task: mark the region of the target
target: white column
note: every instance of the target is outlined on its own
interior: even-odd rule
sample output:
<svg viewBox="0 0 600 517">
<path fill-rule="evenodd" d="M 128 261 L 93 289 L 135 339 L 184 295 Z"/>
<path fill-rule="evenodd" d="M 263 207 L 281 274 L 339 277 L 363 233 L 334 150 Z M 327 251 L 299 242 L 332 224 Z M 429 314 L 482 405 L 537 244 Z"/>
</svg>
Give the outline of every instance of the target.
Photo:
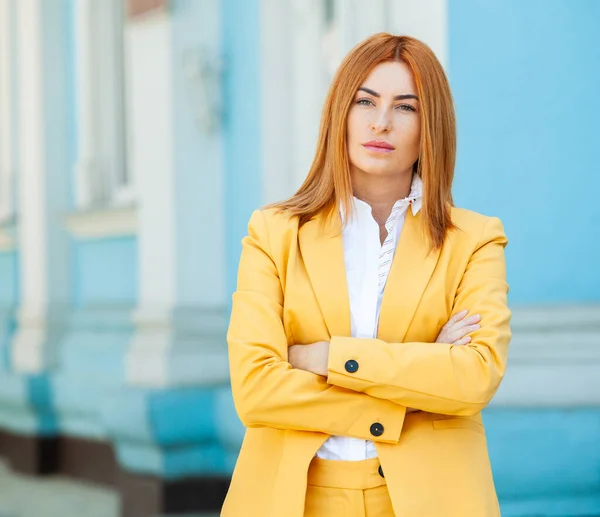
<svg viewBox="0 0 600 517">
<path fill-rule="evenodd" d="M 353 26 L 354 30 L 353 39 L 355 44 L 372 35 L 379 32 L 390 32 L 390 0 L 370 0 L 368 9 L 361 9 L 362 2 L 353 0 L 353 15 L 355 19 Z M 392 0 L 391 3 L 395 2 Z"/>
<path fill-rule="evenodd" d="M 13 120 L 14 106 L 13 75 L 14 69 L 13 65 L 15 48 L 13 43 L 14 39 L 13 25 L 14 17 L 14 9 L 13 0 L 0 0 L 0 220 L 4 220 L 13 215 L 14 207 L 13 190 L 15 167 L 13 150 L 14 134 L 14 127 Z"/>
<path fill-rule="evenodd" d="M 356 10 L 358 6 L 356 0 L 335 0 L 334 9 L 335 22 L 337 26 L 337 30 L 339 43 L 338 42 L 340 57 L 340 61 L 358 42 L 358 15 Z"/>
<path fill-rule="evenodd" d="M 219 1 L 211 0 L 199 5 L 194 3 L 182 4 L 178 13 L 163 12 L 129 20 L 126 31 L 128 91 L 128 117 L 130 159 L 139 198 L 138 230 L 139 296 L 138 307 L 133 315 L 136 329 L 126 360 L 128 381 L 132 384 L 157 387 L 177 385 L 223 383 L 228 379 L 223 260 L 224 243 L 221 168 L 221 138 L 218 128 L 207 128 L 201 98 L 205 90 L 202 77 L 203 59 L 220 54 Z"/>
<path fill-rule="evenodd" d="M 443 66 L 447 69 L 448 59 L 448 37 L 447 0 L 431 0 L 416 2 L 412 0 L 394 0 L 389 2 L 389 30 L 395 34 L 412 36 L 423 41 L 430 46 Z"/>
<path fill-rule="evenodd" d="M 126 27 L 127 53 L 126 60 L 129 73 L 129 100 L 128 111 L 130 147 L 130 166 L 135 176 L 139 178 L 138 188 L 141 202 L 138 208 L 140 285 L 139 304 L 152 313 L 162 313 L 166 307 L 171 308 L 175 302 L 175 244 L 176 240 L 174 210 L 174 144 L 171 45 L 172 36 L 170 17 L 163 12 L 131 23 Z"/>
<path fill-rule="evenodd" d="M 111 205 L 132 205 L 135 201 L 135 194 L 134 175 L 126 167 L 125 148 L 125 111 L 124 56 L 124 11 L 123 0 L 104 0 L 98 3 L 100 7 L 97 19 L 95 23 L 100 26 L 98 41 L 99 46 L 98 51 L 99 57 L 96 68 L 97 72 L 96 78 L 103 89 L 103 95 L 100 97 L 103 115 L 100 119 L 101 149 L 102 162 L 108 171 L 108 180 L 110 201 Z"/>
<path fill-rule="evenodd" d="M 331 43 L 336 50 L 337 66 L 351 49 L 361 41 L 378 32 L 393 32 L 392 28 L 393 24 L 390 18 L 391 8 L 390 4 L 397 0 L 372 0 L 369 4 L 368 9 L 364 9 L 363 3 L 358 0 L 333 0 L 334 4 L 334 39 Z"/>
<path fill-rule="evenodd" d="M 19 149 L 20 155 L 18 240 L 20 251 L 20 268 L 21 306 L 18 317 L 18 328 L 13 344 L 13 367 L 23 371 L 39 371 L 52 364 L 54 357 L 54 345 L 63 329 L 63 317 L 69 295 L 68 275 L 69 271 L 68 236 L 57 214 L 64 213 L 68 206 L 68 132 L 66 117 L 66 28 L 64 24 L 64 3 L 59 0 L 18 0 L 17 6 L 18 57 L 19 69 Z"/>
<path fill-rule="evenodd" d="M 262 0 L 260 4 L 261 70 L 261 144 L 263 199 L 264 204 L 284 199 L 290 196 L 300 184 L 293 176 L 294 166 L 294 153 L 293 118 L 291 114 L 291 106 L 296 102 L 292 95 L 295 90 L 292 73 L 293 65 L 290 57 L 292 53 L 292 43 L 290 35 L 294 29 L 293 13 L 289 1 L 273 0 Z"/>
<path fill-rule="evenodd" d="M 138 244 L 139 288 L 138 309 L 134 316 L 138 329 L 131 346 L 127 361 L 129 379 L 132 383 L 158 385 L 167 383 L 165 354 L 173 339 L 171 318 L 176 299 L 176 250 L 174 182 L 174 146 L 172 74 L 172 36 L 171 19 L 167 13 L 162 12 L 128 22 L 126 26 L 126 65 L 128 73 L 128 104 L 127 108 L 130 149 L 129 164 L 138 180 L 137 186 L 140 202 L 138 208 Z"/>
<path fill-rule="evenodd" d="M 292 61 L 292 85 L 291 110 L 293 119 L 292 136 L 294 146 L 292 179 L 296 188 L 304 180 L 314 157 L 318 135 L 321 112 L 327 89 L 327 71 L 323 53 L 324 19 L 324 6 L 322 0 L 292 0 L 293 11 L 292 52 L 290 56 Z"/>
<path fill-rule="evenodd" d="M 509 361 L 505 377 L 492 402 L 492 406 L 503 407 L 600 407 L 600 310 L 600 304 L 571 305 L 514 306 L 511 324 L 513 335 L 509 350 Z"/>
<path fill-rule="evenodd" d="M 433 50 L 442 64 L 446 66 L 448 54 L 447 47 L 447 0 L 430 0 L 418 2 L 411 0 L 371 0 L 368 9 L 362 9 L 363 2 L 356 0 L 335 0 L 336 21 L 339 25 L 339 41 L 342 57 L 362 40 L 375 33 L 384 31 L 397 35 L 405 35 L 415 37 L 427 43 Z"/>
<path fill-rule="evenodd" d="M 75 63 L 78 139 L 77 160 L 75 172 L 76 180 L 76 196 L 78 208 L 88 207 L 94 203 L 94 191 L 99 190 L 93 186 L 96 177 L 97 179 L 99 166 L 98 158 L 95 154 L 95 129 L 98 116 L 95 100 L 98 94 L 97 85 L 94 81 L 93 72 L 94 53 L 93 28 L 94 15 L 93 8 L 93 0 L 78 0 L 75 4 Z"/>
<path fill-rule="evenodd" d="M 78 154 L 76 168 L 77 204 L 80 209 L 101 208 L 111 204 L 124 171 L 123 72 L 123 41 L 122 4 L 120 0 L 76 0 L 75 5 L 75 58 L 78 140 Z"/>
</svg>

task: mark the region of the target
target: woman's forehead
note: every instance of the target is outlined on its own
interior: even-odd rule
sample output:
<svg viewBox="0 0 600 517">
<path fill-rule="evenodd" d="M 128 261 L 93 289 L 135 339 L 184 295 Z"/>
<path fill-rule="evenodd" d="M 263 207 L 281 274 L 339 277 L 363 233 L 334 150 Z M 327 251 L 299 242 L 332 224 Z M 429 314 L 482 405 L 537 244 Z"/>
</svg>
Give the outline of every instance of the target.
<svg viewBox="0 0 600 517">
<path fill-rule="evenodd" d="M 416 94 L 416 87 L 412 71 L 406 63 L 398 61 L 391 61 L 378 64 L 371 71 L 362 83 L 361 86 L 385 96 L 389 95 L 394 96 L 404 94 Z"/>
</svg>

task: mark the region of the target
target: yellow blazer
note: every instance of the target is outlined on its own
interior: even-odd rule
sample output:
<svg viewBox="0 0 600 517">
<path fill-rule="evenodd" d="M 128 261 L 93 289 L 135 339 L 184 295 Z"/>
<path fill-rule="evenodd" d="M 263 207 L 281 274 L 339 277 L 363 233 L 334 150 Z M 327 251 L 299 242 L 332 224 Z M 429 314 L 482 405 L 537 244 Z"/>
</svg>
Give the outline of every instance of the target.
<svg viewBox="0 0 600 517">
<path fill-rule="evenodd" d="M 496 392 L 505 371 L 510 334 L 504 249 L 507 242 L 500 220 L 453 207 L 452 220 L 460 229 L 450 232 L 442 250 L 428 254 L 420 211 L 416 216 L 409 210 L 388 278 L 381 307 L 377 339 L 351 338 L 349 303 L 339 213 L 329 219 L 321 233 L 318 216 L 299 229 L 297 219 L 270 209 L 253 212 L 243 244 L 228 334 L 231 382 L 236 411 L 247 429 L 221 516 L 226 517 L 303 517 L 308 464 L 330 434 L 374 440 L 396 515 L 403 517 L 494 517 L 500 514 L 489 461 L 485 432 L 480 413 Z M 287 361 L 287 347 L 293 344 L 306 344 L 322 340 L 331 341 L 327 378 L 294 368 Z M 467 346 L 433 343 L 445 322 L 462 308 L 481 315 L 481 326 Z M 354 373 L 346 371 L 345 363 L 352 358 L 360 366 Z M 422 410 L 406 414 L 407 406 Z"/>
</svg>

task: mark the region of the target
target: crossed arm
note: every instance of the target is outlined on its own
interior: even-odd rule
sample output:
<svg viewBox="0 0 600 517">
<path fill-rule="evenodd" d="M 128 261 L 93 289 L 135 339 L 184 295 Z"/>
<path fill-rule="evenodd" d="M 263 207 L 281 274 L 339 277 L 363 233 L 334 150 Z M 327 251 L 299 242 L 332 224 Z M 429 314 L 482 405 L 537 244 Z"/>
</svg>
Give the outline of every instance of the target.
<svg viewBox="0 0 600 517">
<path fill-rule="evenodd" d="M 506 242 L 500 221 L 493 218 L 489 220 L 464 274 L 455 298 L 455 308 L 467 307 L 481 315 L 482 327 L 471 334 L 471 342 L 463 346 L 446 343 L 386 343 L 380 340 L 333 336 L 328 348 L 327 377 L 293 367 L 288 361 L 288 345 L 282 322 L 283 295 L 275 264 L 271 258 L 263 212 L 255 211 L 250 219 L 248 236 L 243 239 L 237 290 L 234 294 L 228 338 L 232 390 L 238 414 L 245 425 L 312 431 L 394 443 L 399 439 L 403 418 L 407 407 L 448 414 L 467 415 L 479 412 L 493 396 L 504 374 L 510 332 L 509 327 L 510 313 L 506 304 L 507 285 L 505 279 L 504 247 Z M 375 421 L 384 422 L 385 432 L 379 437 L 372 436 L 368 428 Z M 361 366 L 355 373 L 346 372 L 345 362 L 354 357 Z"/>
<path fill-rule="evenodd" d="M 336 384 L 334 378 L 335 364 L 340 365 L 341 360 L 333 361 L 331 367 L 329 363 L 330 342 L 320 341 L 315 343 L 304 345 L 293 345 L 288 348 L 288 361 L 293 367 L 326 377 L 331 376 L 327 381 L 331 384 Z M 479 314 L 467 316 L 469 310 L 464 310 L 454 314 L 443 327 L 434 343 L 444 343 L 458 346 L 468 344 L 472 339 L 469 334 L 481 328 L 479 322 L 481 318 Z M 358 366 L 358 354 L 350 355 L 354 349 L 350 348 L 344 349 L 337 349 L 338 353 L 342 351 Z M 348 376 L 357 380 L 363 377 L 362 372 L 356 376 L 357 370 L 348 372 L 356 374 Z M 365 348 L 361 351 L 368 351 L 369 355 L 367 359 L 370 363 L 373 348 Z M 407 412 L 419 411 L 419 409 L 408 407 Z M 368 343 L 365 347 L 372 347 Z"/>
</svg>

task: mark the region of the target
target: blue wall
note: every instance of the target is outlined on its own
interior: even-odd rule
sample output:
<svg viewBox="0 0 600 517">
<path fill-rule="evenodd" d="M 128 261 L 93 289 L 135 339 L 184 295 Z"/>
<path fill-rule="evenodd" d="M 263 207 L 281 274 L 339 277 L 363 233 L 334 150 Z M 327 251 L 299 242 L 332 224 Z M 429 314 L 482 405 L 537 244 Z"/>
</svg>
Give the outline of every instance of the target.
<svg viewBox="0 0 600 517">
<path fill-rule="evenodd" d="M 176 251 L 178 265 L 176 269 L 176 298 L 179 305 L 190 306 L 206 305 L 223 307 L 226 296 L 224 287 L 226 274 L 224 266 L 226 234 L 223 221 L 225 214 L 223 210 L 223 172 L 221 140 L 217 126 L 209 132 L 199 116 L 199 95 L 201 91 L 196 83 L 190 79 L 181 61 L 191 52 L 204 48 L 213 60 L 221 44 L 221 26 L 214 21 L 220 16 L 221 7 L 218 0 L 197 2 L 186 0 L 173 0 L 171 6 L 173 59 L 171 72 L 173 109 L 174 180 L 176 201 L 175 213 L 176 223 Z M 216 109 L 219 104 L 220 92 L 210 89 L 210 108 Z"/>
<path fill-rule="evenodd" d="M 109 238 L 74 241 L 72 246 L 73 256 L 73 305 L 78 306 L 84 306 L 88 304 L 133 304 L 137 300 L 138 282 L 137 255 L 137 239 L 133 237 L 115 237 Z"/>
<path fill-rule="evenodd" d="M 454 0 L 449 3 L 450 77 L 457 108 L 459 134 L 457 175 L 455 189 L 457 205 L 502 218 L 510 242 L 507 250 L 508 272 L 512 303 L 539 303 L 600 301 L 600 204 L 597 199 L 600 188 L 600 116 L 600 3 L 596 0 L 506 0 L 500 1 Z"/>
<path fill-rule="evenodd" d="M 502 218 L 509 239 L 507 262 L 511 303 L 580 303 L 600 301 L 600 204 L 597 200 L 600 184 L 598 168 L 600 157 L 600 39 L 600 3 L 594 0 L 501 0 L 452 0 L 449 4 L 449 73 L 458 116 L 458 155 L 455 195 L 457 205 Z M 484 413 L 491 460 L 503 516 L 531 516 L 600 515 L 600 456 L 596 444 L 600 431 L 600 411 L 596 408 L 536 408 L 514 409 L 488 408 Z"/>
<path fill-rule="evenodd" d="M 261 148 L 260 135 L 261 100 L 260 87 L 260 38 L 259 0 L 222 0 L 223 37 L 224 53 L 226 57 L 226 68 L 224 93 L 225 123 L 224 133 L 225 159 L 225 197 L 227 201 L 224 206 L 227 230 L 227 302 L 231 302 L 229 295 L 235 290 L 239 257 L 241 249 L 240 241 L 247 233 L 247 224 L 252 211 L 261 205 L 260 152 Z"/>
<path fill-rule="evenodd" d="M 9 345 L 15 326 L 15 321 L 14 312 L 18 303 L 19 297 L 19 257 L 18 252 L 14 251 L 0 252 L 0 376 L 3 370 L 7 369 L 10 363 L 10 350 Z"/>
<path fill-rule="evenodd" d="M 7 251 L 5 252 L 0 252 L 0 305 L 14 305 L 18 302 L 19 296 L 19 286 L 18 282 L 19 276 L 19 254 L 15 251 Z"/>
<path fill-rule="evenodd" d="M 484 411 L 484 419 L 495 483 L 504 516 L 585 516 L 600 515 L 600 449 L 597 444 L 600 433 L 600 408 L 525 408 L 521 409 L 489 408 Z"/>
</svg>

